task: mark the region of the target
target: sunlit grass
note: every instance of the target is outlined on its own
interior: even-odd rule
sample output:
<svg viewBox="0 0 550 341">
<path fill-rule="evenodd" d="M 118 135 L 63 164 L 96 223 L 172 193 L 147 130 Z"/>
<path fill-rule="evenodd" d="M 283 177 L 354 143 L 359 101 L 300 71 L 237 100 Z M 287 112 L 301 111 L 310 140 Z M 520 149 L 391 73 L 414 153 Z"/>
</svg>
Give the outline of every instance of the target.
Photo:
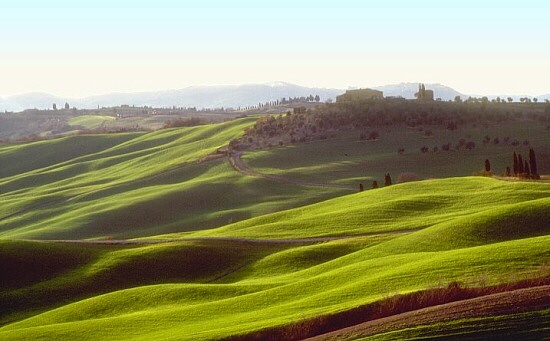
<svg viewBox="0 0 550 341">
<path fill-rule="evenodd" d="M 8 301 L 19 295 L 43 290 L 44 297 L 71 287 L 76 290 L 110 277 L 109 283 L 122 283 L 121 290 L 67 305 L 1 328 L 0 335 L 3 339 L 34 339 L 42 337 L 68 339 L 84 334 L 90 339 L 213 339 L 281 325 L 324 314 L 336 313 L 398 293 L 405 293 L 455 281 L 475 286 L 539 276 L 550 246 L 548 206 L 550 193 L 548 184 L 512 183 L 480 178 L 437 180 L 400 185 L 351 195 L 321 203 L 212 230 L 211 235 L 264 238 L 297 236 L 302 237 L 333 234 L 350 235 L 375 229 L 380 234 L 306 245 L 255 243 L 215 240 L 155 245 L 95 251 L 92 258 L 76 268 L 54 278 L 3 295 Z M 373 218 L 368 203 L 389 201 L 384 213 Z M 227 265 L 192 267 L 194 263 L 208 260 Z M 408 220 L 412 226 L 424 225 L 421 230 L 404 229 Z M 259 223 L 265 220 L 271 224 L 276 233 Z M 147 281 L 155 272 L 158 283 Z M 414 210 L 415 196 L 422 198 Z M 376 204 L 377 210 L 384 210 L 384 204 Z M 392 219 L 397 219 L 397 229 L 391 225 Z M 290 232 L 283 233 L 286 220 Z M 403 199 L 393 206 L 392 199 Z M 310 229 L 299 230 L 302 225 Z"/>
</svg>

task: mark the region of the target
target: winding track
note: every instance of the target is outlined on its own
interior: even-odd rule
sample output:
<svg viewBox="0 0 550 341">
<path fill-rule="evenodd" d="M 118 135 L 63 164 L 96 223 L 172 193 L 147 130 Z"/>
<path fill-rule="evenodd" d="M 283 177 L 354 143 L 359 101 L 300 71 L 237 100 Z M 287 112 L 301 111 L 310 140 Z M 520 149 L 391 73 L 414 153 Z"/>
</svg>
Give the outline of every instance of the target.
<svg viewBox="0 0 550 341">
<path fill-rule="evenodd" d="M 347 185 L 325 183 L 321 183 L 305 181 L 299 180 L 277 175 L 261 173 L 249 167 L 242 159 L 242 151 L 234 151 L 229 153 L 228 159 L 230 164 L 235 170 L 244 175 L 251 176 L 259 177 L 270 180 L 286 184 L 290 184 L 303 186 L 310 187 L 333 188 L 344 189 L 353 191 L 357 191 L 358 188 Z"/>
<path fill-rule="evenodd" d="M 310 187 L 332 188 L 343 189 L 356 192 L 357 188 L 347 185 L 311 182 L 294 179 L 282 176 L 262 173 L 256 171 L 249 167 L 242 159 L 242 152 L 238 151 L 230 152 L 227 158 L 231 166 L 238 172 L 246 176 L 252 176 L 259 177 L 281 183 Z M 188 162 L 167 170 L 138 179 L 132 181 L 110 186 L 103 188 L 82 193 L 73 196 L 61 198 L 30 206 L 16 212 L 0 217 L 0 222 L 22 214 L 39 209 L 45 208 L 66 202 L 75 201 L 97 192 L 118 187 L 127 185 L 131 183 L 142 183 L 166 176 L 177 171 L 192 163 Z M 197 164 L 200 164 L 219 161 L 225 156 L 222 154 L 210 154 L 196 161 Z"/>
</svg>

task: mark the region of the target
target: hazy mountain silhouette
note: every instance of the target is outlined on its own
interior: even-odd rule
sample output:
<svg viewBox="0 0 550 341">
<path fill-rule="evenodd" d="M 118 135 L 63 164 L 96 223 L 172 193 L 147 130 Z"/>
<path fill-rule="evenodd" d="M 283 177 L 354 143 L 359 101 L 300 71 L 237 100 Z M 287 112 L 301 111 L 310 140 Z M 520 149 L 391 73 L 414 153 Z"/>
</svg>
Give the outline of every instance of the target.
<svg viewBox="0 0 550 341">
<path fill-rule="evenodd" d="M 81 109 L 125 105 L 164 107 L 170 107 L 174 106 L 183 107 L 211 108 L 230 107 L 235 108 L 255 105 L 284 98 L 319 95 L 322 101 L 333 98 L 346 91 L 341 89 L 334 89 L 306 87 L 284 82 L 273 82 L 264 84 L 252 84 L 228 86 L 193 86 L 176 90 L 153 91 L 130 93 L 112 93 L 82 98 L 68 98 L 42 93 L 30 93 L 0 98 L 0 111 L 20 111 L 33 108 L 42 109 L 52 108 L 53 103 L 56 103 L 58 108 L 62 108 L 67 101 L 71 107 L 76 107 Z M 412 100 L 418 89 L 418 83 L 400 83 L 374 87 L 372 88 L 383 91 L 385 96 L 403 97 Z M 447 101 L 459 96 L 464 100 L 470 96 L 459 92 L 452 88 L 441 84 L 426 84 L 426 88 L 434 90 L 434 97 Z M 499 96 L 504 99 L 511 97 L 517 102 L 522 96 L 531 98 L 534 96 L 504 95 L 490 95 L 490 99 Z M 550 98 L 550 94 L 536 96 L 541 102 Z M 475 95 L 474 97 L 480 97 L 483 95 Z"/>
<path fill-rule="evenodd" d="M 375 87 L 373 88 L 384 92 L 384 96 L 388 96 L 401 97 L 408 99 L 415 99 L 414 93 L 418 92 L 418 87 L 419 83 L 401 83 L 397 84 L 393 84 Z M 465 99 L 469 96 L 455 90 L 455 89 L 449 87 L 441 84 L 430 84 L 426 83 L 425 85 L 427 89 L 434 90 L 434 98 L 440 98 L 445 101 L 449 100 L 453 100 L 457 96 L 461 96 L 461 98 Z"/>
<path fill-rule="evenodd" d="M 42 93 L 32 93 L 7 97 L 0 99 L 0 111 L 18 111 L 35 108 L 40 109 L 52 108 L 53 103 L 56 103 L 58 108 L 63 107 L 66 101 L 73 107 L 94 109 L 92 108 L 125 105 L 164 107 L 170 107 L 174 106 L 183 107 L 211 108 L 230 107 L 236 108 L 255 105 L 284 98 L 314 95 L 319 95 L 322 101 L 333 98 L 345 91 L 338 89 L 312 88 L 281 82 L 263 84 L 253 84 L 229 86 L 193 86 L 177 90 L 173 90 L 127 93 L 112 93 L 103 95 L 72 99 L 60 97 Z"/>
</svg>

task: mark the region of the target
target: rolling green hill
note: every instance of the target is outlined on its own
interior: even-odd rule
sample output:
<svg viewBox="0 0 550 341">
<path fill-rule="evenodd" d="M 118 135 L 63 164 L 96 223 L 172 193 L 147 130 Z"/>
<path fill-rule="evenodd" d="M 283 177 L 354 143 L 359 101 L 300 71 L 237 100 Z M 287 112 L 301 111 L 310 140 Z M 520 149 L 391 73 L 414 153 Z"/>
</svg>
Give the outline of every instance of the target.
<svg viewBox="0 0 550 341">
<path fill-rule="evenodd" d="M 111 116 L 89 115 L 84 115 L 75 117 L 69 119 L 69 125 L 74 126 L 79 126 L 83 127 L 87 129 L 94 129 L 99 127 L 105 122 L 112 121 L 116 119 L 115 117 Z"/>
<path fill-rule="evenodd" d="M 331 189 L 316 189 L 294 186 L 274 186 L 273 182 L 259 178 L 246 178 L 235 172 L 223 158 L 208 160 L 208 155 L 227 145 L 230 140 L 241 135 L 244 128 L 254 122 L 255 118 L 247 118 L 219 124 L 188 128 L 170 129 L 147 133 L 76 136 L 27 144 L 6 146 L 0 150 L 1 175 L 0 182 L 0 238 L 65 239 L 76 239 L 106 237 L 127 238 L 193 230 L 215 227 L 261 214 L 298 206 L 342 194 L 347 191 Z"/>
<path fill-rule="evenodd" d="M 485 127 L 481 125 L 465 127 L 451 132 L 443 127 L 427 127 L 415 129 L 403 126 L 395 126 L 353 130 L 333 133 L 334 138 L 261 150 L 245 152 L 243 158 L 251 168 L 263 173 L 282 175 L 302 180 L 342 184 L 349 184 L 355 187 L 361 182 L 369 189 L 373 180 L 377 180 L 379 185 L 384 184 L 384 174 L 389 172 L 396 183 L 401 173 L 414 173 L 418 179 L 470 176 L 483 169 L 485 158 L 490 160 L 493 172 L 497 175 L 503 175 L 507 166 L 512 167 L 512 155 L 514 151 L 526 156 L 531 145 L 538 154 L 538 167 L 541 174 L 550 174 L 550 134 L 543 123 L 524 121 L 511 123 L 501 123 Z M 361 133 L 376 130 L 380 136 L 376 141 L 360 140 Z M 474 142 L 476 147 L 470 151 L 464 148 L 456 149 L 461 140 Z M 447 144 L 451 147 L 449 151 L 443 151 L 442 146 Z M 421 147 L 427 147 L 429 151 L 421 154 Z M 515 146 L 510 143 L 516 139 L 521 145 Z M 482 143 L 487 135 L 490 139 L 489 143 Z M 399 148 L 403 148 L 403 154 L 398 154 Z M 430 131 L 430 135 L 426 137 L 426 131 Z M 527 140 L 529 146 L 523 144 Z M 504 141 L 508 136 L 509 142 Z"/>
<path fill-rule="evenodd" d="M 546 275 L 545 265 L 550 245 L 550 185 L 542 183 L 520 183 L 481 178 L 456 178 L 404 184 L 356 194 L 211 230 L 188 235 L 192 237 L 215 236 L 219 239 L 201 239 L 151 245 L 122 245 L 36 244 L 63 252 L 77 252 L 82 255 L 74 263 L 62 265 L 50 279 L 22 278 L 17 288 L 2 292 L 2 306 L 14 307 L 3 320 L 16 321 L 0 328 L 0 339 L 28 340 L 44 338 L 105 340 L 114 339 L 213 339 L 256 331 L 326 314 L 332 314 L 382 299 L 397 292 L 405 293 L 458 281 L 474 286 L 493 284 Z M 19 249 L 35 248 L 34 243 L 5 242 L 8 246 L 1 249 L 3 258 Z M 29 307 L 19 302 L 30 293 L 32 301 L 43 303 L 38 309 L 45 312 L 27 318 Z M 349 236 L 338 240 L 303 239 L 310 236 Z M 36 266 L 34 262 L 27 262 L 19 267 Z M 248 235 L 257 241 L 245 239 Z"/>
<path fill-rule="evenodd" d="M 410 143 L 412 150 L 426 141 L 418 131 L 381 131 L 381 139 L 371 142 L 359 141 L 347 132 L 329 140 L 246 152 L 243 158 L 254 172 L 242 174 L 232 167 L 222 149 L 256 122 L 254 116 L 212 125 L 137 133 L 74 136 L 25 144 L 0 145 L 0 340 L 74 339 L 105 340 L 186 340 L 227 338 L 286 326 L 348 311 L 402 293 L 411 293 L 459 281 L 465 286 L 477 287 L 547 276 L 550 241 L 550 184 L 544 182 L 500 180 L 480 177 L 444 177 L 470 175 L 489 154 L 496 168 L 505 166 L 512 147 L 492 144 L 469 151 L 395 153 L 398 146 Z M 546 328 L 547 309 L 540 307 L 523 315 L 483 316 L 452 323 L 454 329 L 491 327 L 500 319 L 511 325 L 519 320 L 528 332 Z M 526 125 L 495 127 L 492 136 L 514 134 L 537 145 L 541 173 L 548 169 L 548 135 L 530 122 Z M 359 182 L 367 184 L 389 170 L 395 176 L 401 172 L 414 172 L 423 178 L 439 178 L 353 193 Z M 443 327 L 435 323 L 376 337 L 438 335 Z M 430 141 L 437 144 L 447 142 L 446 131 L 434 131 Z M 471 139 L 481 138 L 487 131 L 476 128 L 469 131 Z"/>
</svg>

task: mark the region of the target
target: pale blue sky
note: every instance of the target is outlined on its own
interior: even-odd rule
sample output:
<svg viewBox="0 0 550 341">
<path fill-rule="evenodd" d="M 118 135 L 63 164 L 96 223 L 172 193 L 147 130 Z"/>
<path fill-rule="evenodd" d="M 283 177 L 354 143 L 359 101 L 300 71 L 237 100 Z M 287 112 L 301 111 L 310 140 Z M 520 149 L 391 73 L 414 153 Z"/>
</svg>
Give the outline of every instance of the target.
<svg viewBox="0 0 550 341">
<path fill-rule="evenodd" d="M 526 93 L 536 95 L 550 92 L 550 4 L 546 1 L 446 1 L 357 1 L 351 0 L 329 1 L 250 1 L 246 0 L 228 1 L 205 0 L 199 1 L 133 1 L 3 0 L 0 5 L 0 96 L 37 90 L 67 96 L 81 96 L 116 91 L 132 91 L 180 88 L 191 85 L 234 84 L 280 80 L 306 85 L 327 87 L 372 86 L 404 81 L 441 82 L 466 93 Z"/>
</svg>

